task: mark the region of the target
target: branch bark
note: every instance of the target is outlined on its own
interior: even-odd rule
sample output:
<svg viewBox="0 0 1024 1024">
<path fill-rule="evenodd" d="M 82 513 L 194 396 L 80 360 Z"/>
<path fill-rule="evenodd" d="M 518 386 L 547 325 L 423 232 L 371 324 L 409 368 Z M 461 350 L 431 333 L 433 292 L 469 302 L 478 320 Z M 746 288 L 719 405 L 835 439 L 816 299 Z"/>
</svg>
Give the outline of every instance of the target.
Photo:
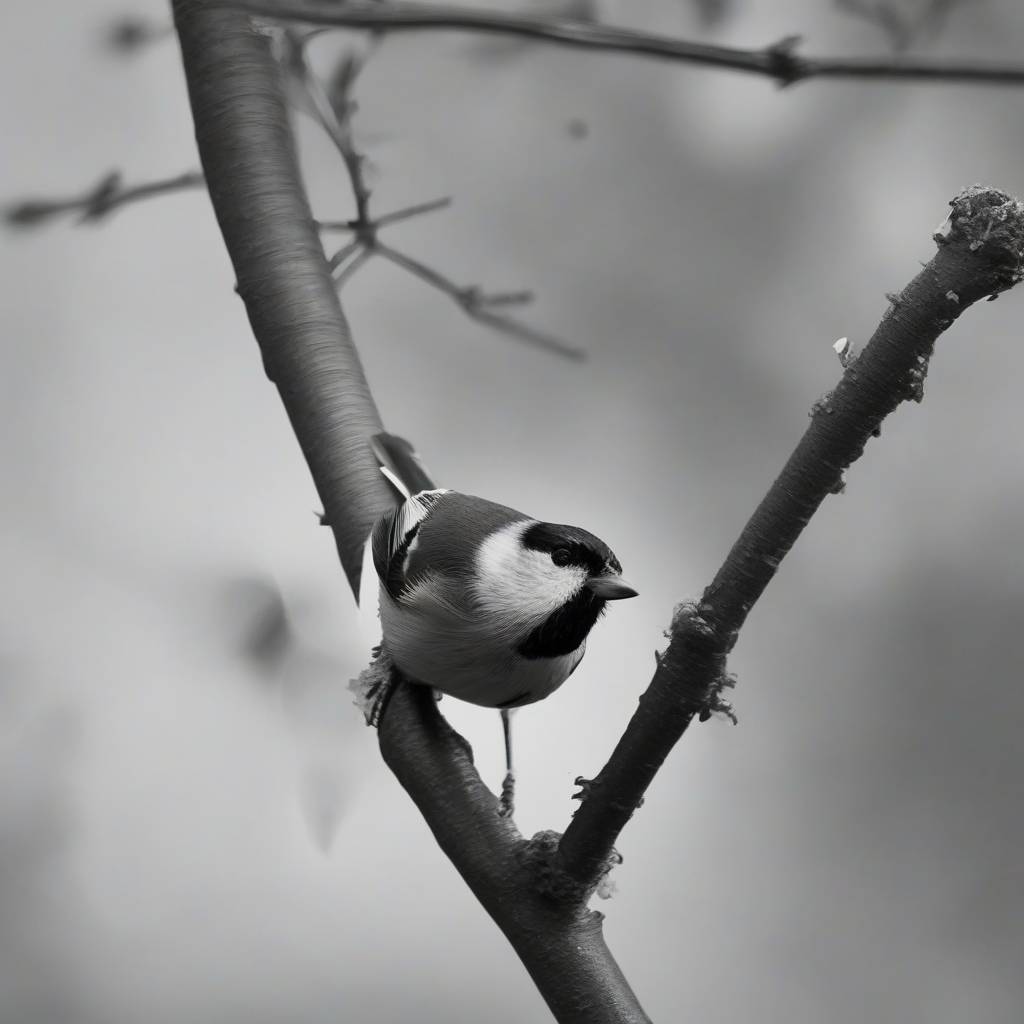
<svg viewBox="0 0 1024 1024">
<path fill-rule="evenodd" d="M 362 544 L 374 520 L 392 502 L 365 435 L 382 428 L 343 319 L 298 173 L 276 65 L 265 37 L 251 31 L 247 15 L 196 0 L 173 0 L 203 165 L 216 211 L 269 375 L 277 384 L 335 530 L 342 561 L 356 589 L 361 561 Z M 593 885 L 574 884 L 553 868 L 558 835 L 544 832 L 527 842 L 509 820 L 498 815 L 498 799 L 487 790 L 473 765 L 469 745 L 442 719 L 429 689 L 402 684 L 392 693 L 379 730 L 382 755 L 423 813 L 443 849 L 511 943 L 561 1024 L 650 1024 L 603 940 L 600 914 L 586 909 Z"/>
<path fill-rule="evenodd" d="M 898 80 L 999 85 L 1024 85 L 1024 67 L 899 57 L 867 58 L 809 58 L 796 54 L 797 35 L 758 50 L 711 45 L 596 23 L 553 19 L 526 14 L 389 0 L 388 4 L 360 0 L 215 0 L 268 18 L 373 31 L 450 30 L 510 35 L 581 49 L 641 55 L 754 74 L 771 78 L 783 85 L 814 78 Z"/>
<path fill-rule="evenodd" d="M 346 574 L 358 601 L 364 544 L 374 522 L 393 502 L 375 462 L 367 439 L 383 427 L 346 324 L 300 178 L 278 67 L 269 53 L 268 39 L 252 31 L 248 15 L 200 0 L 172 0 L 196 129 L 199 151 L 210 195 L 238 279 L 237 289 L 244 302 L 269 378 L 276 384 L 316 484 Z"/>
<path fill-rule="evenodd" d="M 724 667 L 749 611 L 774 576 L 781 561 L 827 495 L 842 490 L 844 471 L 861 456 L 869 439 L 879 433 L 882 420 L 906 400 L 922 401 L 924 380 L 936 340 L 969 305 L 1019 284 L 1024 270 L 1024 204 L 998 190 L 974 186 L 953 199 L 951 216 L 935 236 L 938 253 L 900 294 L 890 296 L 890 307 L 861 355 L 849 363 L 838 386 L 813 406 L 810 426 L 700 600 L 678 607 L 670 630 L 670 644 L 647 691 L 611 757 L 587 791 L 559 846 L 559 863 L 574 879 L 585 880 L 599 872 L 620 832 L 642 800 L 646 788 L 695 715 L 704 716 L 715 710 L 722 686 L 730 684 Z"/>
</svg>

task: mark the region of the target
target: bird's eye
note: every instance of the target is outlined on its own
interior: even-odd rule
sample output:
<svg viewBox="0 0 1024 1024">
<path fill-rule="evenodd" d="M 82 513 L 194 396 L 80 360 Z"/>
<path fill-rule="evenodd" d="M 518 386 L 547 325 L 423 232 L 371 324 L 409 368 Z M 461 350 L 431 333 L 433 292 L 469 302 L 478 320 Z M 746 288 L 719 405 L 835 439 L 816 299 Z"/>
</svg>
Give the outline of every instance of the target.
<svg viewBox="0 0 1024 1024">
<path fill-rule="evenodd" d="M 561 547 L 552 551 L 551 556 L 552 562 L 557 566 L 566 566 L 573 560 L 569 549 Z"/>
</svg>

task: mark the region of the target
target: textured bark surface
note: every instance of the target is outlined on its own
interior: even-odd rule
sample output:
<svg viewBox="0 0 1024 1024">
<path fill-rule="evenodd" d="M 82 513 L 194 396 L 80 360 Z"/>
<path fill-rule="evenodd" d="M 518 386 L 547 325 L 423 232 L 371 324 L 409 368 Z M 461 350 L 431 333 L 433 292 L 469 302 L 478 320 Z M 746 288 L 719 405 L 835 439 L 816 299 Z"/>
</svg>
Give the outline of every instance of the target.
<svg viewBox="0 0 1024 1024">
<path fill-rule="evenodd" d="M 837 387 L 814 405 L 808 430 L 753 515 L 699 603 L 681 605 L 674 616 L 668 650 L 609 762 L 591 784 L 560 845 L 560 864 L 574 877 L 585 880 L 598 870 L 669 752 L 694 716 L 714 712 L 722 686 L 729 684 L 724 665 L 748 613 L 775 574 L 780 563 L 824 499 L 843 488 L 843 473 L 860 455 L 885 418 L 905 400 L 922 400 L 924 381 L 935 342 L 965 309 L 982 298 L 996 295 L 1020 282 L 1024 263 L 1024 205 L 997 189 L 973 186 L 954 198 L 950 218 L 935 236 L 937 254 L 899 295 L 890 295 L 890 306 L 861 355 L 850 361 Z"/>
<path fill-rule="evenodd" d="M 516 950 L 557 1020 L 563 1024 L 642 1024 L 649 1021 L 604 942 L 602 927 L 603 915 L 586 907 L 594 886 L 573 884 L 556 865 L 558 834 L 545 832 L 526 841 L 510 819 L 499 815 L 499 800 L 483 783 L 474 766 L 469 745 L 442 717 L 430 689 L 402 684 L 389 701 L 379 727 L 382 755 L 424 816 L 444 852 Z"/>
<path fill-rule="evenodd" d="M 358 600 L 364 543 L 374 522 L 393 502 L 372 454 L 367 438 L 383 427 L 345 321 L 301 181 L 276 62 L 271 57 L 268 37 L 251 31 L 248 15 L 201 0 L 175 0 L 173 5 L 203 168 L 213 205 L 236 273 L 238 284 L 268 375 L 278 388 L 317 487 L 349 581 Z"/>
</svg>

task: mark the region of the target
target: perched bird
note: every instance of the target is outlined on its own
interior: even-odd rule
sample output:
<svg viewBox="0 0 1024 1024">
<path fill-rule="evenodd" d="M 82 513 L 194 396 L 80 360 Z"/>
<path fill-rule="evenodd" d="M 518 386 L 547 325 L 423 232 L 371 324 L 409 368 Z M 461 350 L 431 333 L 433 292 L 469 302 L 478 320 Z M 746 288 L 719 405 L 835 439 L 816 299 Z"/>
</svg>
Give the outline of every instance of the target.
<svg viewBox="0 0 1024 1024">
<path fill-rule="evenodd" d="M 560 686 L 576 668 L 584 655 L 587 636 L 610 601 L 636 596 L 637 592 L 622 579 L 619 561 L 603 541 L 581 528 L 542 522 L 491 501 L 436 487 L 411 445 L 404 439 L 381 433 L 371 440 L 382 471 L 405 501 L 379 519 L 372 532 L 372 553 L 380 584 L 380 614 L 384 646 L 395 665 L 407 678 L 473 704 L 503 709 L 510 786 L 512 782 L 508 710 L 544 699 Z"/>
</svg>

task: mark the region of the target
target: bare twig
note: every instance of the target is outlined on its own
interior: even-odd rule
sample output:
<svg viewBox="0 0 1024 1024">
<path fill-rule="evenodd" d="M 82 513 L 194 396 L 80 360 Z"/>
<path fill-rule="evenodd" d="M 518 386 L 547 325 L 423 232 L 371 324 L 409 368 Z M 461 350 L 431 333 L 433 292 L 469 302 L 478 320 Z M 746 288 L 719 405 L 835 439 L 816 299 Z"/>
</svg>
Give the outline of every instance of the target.
<svg viewBox="0 0 1024 1024">
<path fill-rule="evenodd" d="M 370 191 L 363 172 L 364 158 L 356 149 L 352 132 L 352 117 L 357 107 L 352 93 L 357 78 L 364 67 L 370 51 L 363 53 L 349 52 L 344 54 L 327 91 L 310 69 L 306 55 L 306 45 L 310 37 L 286 28 L 280 41 L 281 51 L 281 62 L 305 101 L 302 105 L 319 123 L 335 145 L 340 154 L 349 177 L 356 208 L 356 217 L 349 226 L 358 233 L 368 229 L 371 223 L 369 212 Z"/>
<path fill-rule="evenodd" d="M 533 296 L 525 292 L 489 296 L 476 287 L 461 287 L 431 268 L 408 256 L 378 241 L 375 246 L 375 252 L 448 295 L 471 318 L 517 339 L 570 359 L 585 359 L 585 352 L 555 337 L 534 329 L 511 318 L 492 312 L 489 307 L 527 302 Z"/>
<path fill-rule="evenodd" d="M 769 77 L 784 85 L 813 78 L 837 78 L 1015 85 L 1024 84 L 1024 66 L 904 58 L 808 58 L 794 52 L 799 39 L 792 36 L 759 50 L 705 44 L 600 24 L 557 20 L 533 15 L 396 1 L 383 4 L 352 0 L 214 0 L 271 19 L 388 33 L 415 30 L 453 30 L 518 36 L 578 48 L 662 58 Z"/>
<path fill-rule="evenodd" d="M 358 255 L 346 266 L 342 270 L 335 278 L 335 285 L 339 291 L 350 278 L 366 263 L 373 257 L 373 249 L 362 248 Z M 359 243 L 354 244 L 359 248 Z"/>
<path fill-rule="evenodd" d="M 378 228 L 392 224 L 421 215 L 447 208 L 452 204 L 452 197 L 443 197 L 438 199 L 398 210 L 376 218 L 376 224 Z"/>
<path fill-rule="evenodd" d="M 98 221 L 119 207 L 129 203 L 170 193 L 202 187 L 206 183 L 202 172 L 189 172 L 170 179 L 124 188 L 121 184 L 121 174 L 115 171 L 107 175 L 92 189 L 81 196 L 60 200 L 27 200 L 5 207 L 4 216 L 7 223 L 18 227 L 30 227 L 67 213 L 81 212 L 80 223 Z"/>
<path fill-rule="evenodd" d="M 495 330 L 549 352 L 572 359 L 585 358 L 583 351 L 557 338 L 523 324 L 510 317 L 493 312 L 489 307 L 509 303 L 509 296 L 496 296 L 494 301 L 476 287 L 460 288 L 442 274 L 382 243 L 379 238 L 379 228 L 447 207 L 451 200 L 446 198 L 413 206 L 374 218 L 370 211 L 371 193 L 364 176 L 365 159 L 353 142 L 352 119 L 357 107 L 353 94 L 354 85 L 368 58 L 368 53 L 344 55 L 326 91 L 312 72 L 305 55 L 306 38 L 292 29 L 284 32 L 282 62 L 305 98 L 305 107 L 312 112 L 332 140 L 341 155 L 349 176 L 356 208 L 356 216 L 349 221 L 320 223 L 321 230 L 349 230 L 356 237 L 329 260 L 331 270 L 344 266 L 335 279 L 339 290 L 375 255 L 380 255 L 451 297 L 470 318 Z M 525 291 L 512 296 L 513 301 L 525 302 Z M 346 265 L 347 260 L 359 250 L 359 254 Z"/>
<path fill-rule="evenodd" d="M 362 243 L 358 240 L 354 240 L 344 246 L 333 255 L 328 262 L 329 269 L 333 272 L 354 254 L 362 249 Z"/>
<path fill-rule="evenodd" d="M 724 667 L 747 615 L 773 577 L 781 561 L 827 495 L 842 490 L 844 471 L 858 458 L 885 418 L 903 401 L 923 398 L 923 383 L 936 339 L 975 301 L 996 295 L 1020 282 L 1024 273 L 1024 204 L 999 191 L 975 186 L 955 197 L 951 217 L 935 235 L 939 252 L 900 294 L 890 296 L 891 304 L 862 354 L 849 360 L 838 386 L 813 406 L 811 425 L 699 602 L 686 603 L 676 609 L 667 649 L 651 683 L 609 761 L 593 782 L 560 843 L 560 864 L 574 878 L 583 881 L 598 873 L 654 775 L 693 717 L 728 710 L 720 691 L 732 682 Z"/>
<path fill-rule="evenodd" d="M 577 885 L 556 867 L 557 834 L 543 831 L 526 841 L 510 817 L 499 815 L 499 801 L 479 778 L 468 743 L 444 720 L 428 687 L 401 684 L 390 698 L 378 728 L 382 756 L 422 813 L 438 843 L 517 952 L 559 1024 L 651 1024 L 603 940 L 602 914 L 586 909 L 595 885 Z"/>
</svg>

